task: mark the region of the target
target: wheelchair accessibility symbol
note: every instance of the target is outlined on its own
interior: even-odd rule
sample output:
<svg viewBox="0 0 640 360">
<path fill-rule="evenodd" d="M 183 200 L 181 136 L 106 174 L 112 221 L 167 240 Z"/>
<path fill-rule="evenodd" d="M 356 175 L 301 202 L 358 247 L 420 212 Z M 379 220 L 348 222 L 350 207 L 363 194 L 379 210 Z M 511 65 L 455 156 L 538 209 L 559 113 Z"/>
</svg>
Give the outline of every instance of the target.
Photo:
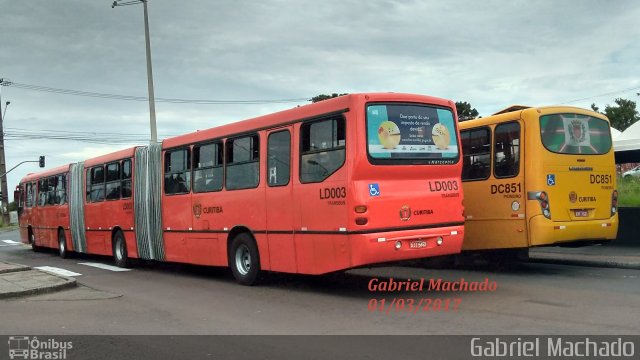
<svg viewBox="0 0 640 360">
<path fill-rule="evenodd" d="M 369 190 L 370 196 L 380 196 L 380 192 L 379 185 L 377 184 L 369 184 Z"/>
<path fill-rule="evenodd" d="M 556 183 L 555 174 L 547 174 L 547 185 L 550 186 L 554 186 Z"/>
</svg>

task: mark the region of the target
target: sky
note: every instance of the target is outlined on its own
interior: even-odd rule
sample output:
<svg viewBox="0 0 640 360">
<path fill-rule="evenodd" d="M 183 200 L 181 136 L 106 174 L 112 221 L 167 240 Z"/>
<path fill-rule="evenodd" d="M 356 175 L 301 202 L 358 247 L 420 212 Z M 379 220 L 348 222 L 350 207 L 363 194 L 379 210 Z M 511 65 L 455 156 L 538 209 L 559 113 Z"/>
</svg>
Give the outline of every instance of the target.
<svg viewBox="0 0 640 360">
<path fill-rule="evenodd" d="M 264 0 L 260 2 L 238 0 L 188 1 L 149 0 L 148 6 L 155 98 L 173 99 L 234 101 L 261 100 L 297 100 L 248 104 L 156 103 L 158 138 L 187 133 L 303 105 L 314 95 L 327 93 L 394 92 L 418 93 L 471 103 L 484 117 L 513 104 L 536 106 L 565 104 L 588 108 L 594 102 L 602 109 L 619 97 L 640 101 L 640 2 L 634 0 L 608 1 L 382 1 L 325 0 L 321 2 Z M 112 8 L 110 0 L 0 0 L 0 78 L 15 84 L 1 87 L 2 110 L 10 100 L 4 119 L 7 170 L 24 160 L 37 160 L 39 155 L 46 155 L 47 169 L 143 143 L 149 138 L 149 102 L 60 94 L 46 88 L 146 98 L 147 86 L 143 9 L 141 4 Z M 23 164 L 8 174 L 10 196 L 22 176 L 39 170 L 36 163 Z M 80 136 L 84 141 L 69 140 Z"/>
</svg>

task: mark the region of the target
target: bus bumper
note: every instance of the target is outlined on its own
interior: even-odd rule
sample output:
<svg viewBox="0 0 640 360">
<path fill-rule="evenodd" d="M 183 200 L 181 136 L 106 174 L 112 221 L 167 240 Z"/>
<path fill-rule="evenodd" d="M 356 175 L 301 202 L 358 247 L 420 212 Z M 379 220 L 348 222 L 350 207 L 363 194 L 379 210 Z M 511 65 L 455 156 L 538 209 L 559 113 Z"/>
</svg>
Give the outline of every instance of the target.
<svg viewBox="0 0 640 360">
<path fill-rule="evenodd" d="M 460 225 L 434 229 L 410 230 L 398 232 L 385 232 L 355 235 L 350 235 L 351 252 L 351 267 L 356 267 L 369 264 L 389 262 L 403 260 L 424 258 L 443 255 L 457 254 L 461 251 L 464 234 L 464 227 Z"/>
<path fill-rule="evenodd" d="M 618 214 L 608 219 L 600 220 L 575 221 L 565 222 L 556 222 L 548 220 L 542 215 L 533 217 L 530 221 L 530 246 L 556 245 L 574 242 L 604 240 L 613 240 L 617 237 L 618 223 Z"/>
</svg>

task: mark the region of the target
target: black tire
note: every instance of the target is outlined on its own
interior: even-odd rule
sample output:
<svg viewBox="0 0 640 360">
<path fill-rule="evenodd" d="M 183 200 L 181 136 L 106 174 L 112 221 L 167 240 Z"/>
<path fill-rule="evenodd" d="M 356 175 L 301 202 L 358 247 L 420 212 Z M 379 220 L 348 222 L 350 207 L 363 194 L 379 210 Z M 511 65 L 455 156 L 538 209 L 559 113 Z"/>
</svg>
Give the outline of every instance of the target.
<svg viewBox="0 0 640 360">
<path fill-rule="evenodd" d="M 66 241 L 66 237 L 63 229 L 58 232 L 58 253 L 60 257 L 64 259 L 68 258 L 69 255 L 67 246 Z"/>
<path fill-rule="evenodd" d="M 255 241 L 252 236 L 246 233 L 241 233 L 234 238 L 229 249 L 228 260 L 230 266 L 234 277 L 239 284 L 247 286 L 257 285 L 261 279 L 261 274 L 259 252 Z"/>
<path fill-rule="evenodd" d="M 28 231 L 29 243 L 31 244 L 33 252 L 39 252 L 41 251 L 41 247 L 36 245 L 36 240 L 35 235 L 32 229 L 29 229 Z"/>
<path fill-rule="evenodd" d="M 505 249 L 488 251 L 483 253 L 483 256 L 490 266 L 497 268 L 510 268 L 518 266 L 520 263 L 528 261 L 528 249 L 522 249 L 518 248 L 516 249 Z"/>
<path fill-rule="evenodd" d="M 121 231 L 117 231 L 114 236 L 113 241 L 113 255 L 116 266 L 123 268 L 128 268 L 132 265 L 128 257 L 127 249 L 126 245 L 126 241 L 122 232 Z"/>
</svg>

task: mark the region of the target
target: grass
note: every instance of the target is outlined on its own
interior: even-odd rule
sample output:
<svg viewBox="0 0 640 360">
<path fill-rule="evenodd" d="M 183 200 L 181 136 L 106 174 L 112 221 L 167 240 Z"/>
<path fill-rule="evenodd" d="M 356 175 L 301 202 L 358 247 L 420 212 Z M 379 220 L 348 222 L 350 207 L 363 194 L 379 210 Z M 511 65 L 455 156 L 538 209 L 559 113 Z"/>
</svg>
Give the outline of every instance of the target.
<svg viewBox="0 0 640 360">
<path fill-rule="evenodd" d="M 633 178 L 620 179 L 618 183 L 618 191 L 619 195 L 618 199 L 618 203 L 620 207 L 640 207 L 640 178 L 632 177 Z"/>
</svg>

